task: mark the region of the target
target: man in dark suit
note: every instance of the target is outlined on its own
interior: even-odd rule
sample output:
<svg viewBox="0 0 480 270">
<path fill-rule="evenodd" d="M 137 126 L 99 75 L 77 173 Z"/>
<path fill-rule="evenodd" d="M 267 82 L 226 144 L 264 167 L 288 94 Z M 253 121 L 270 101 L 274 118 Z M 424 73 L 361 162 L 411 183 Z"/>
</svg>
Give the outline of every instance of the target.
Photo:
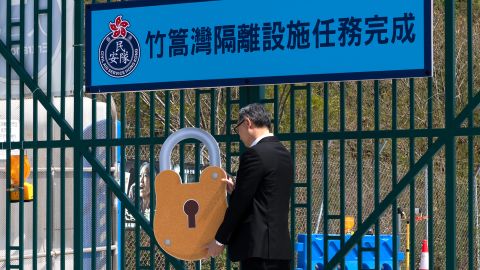
<svg viewBox="0 0 480 270">
<path fill-rule="evenodd" d="M 227 183 L 227 189 L 232 192 L 223 222 L 220 226 L 213 241 L 209 243 L 207 247 L 209 256 L 215 256 L 221 253 L 225 245 L 229 245 L 228 256 L 233 261 L 240 261 L 241 270 L 272 269 L 290 269 L 292 254 L 288 223 L 288 219 L 290 195 L 294 176 L 294 168 L 290 154 L 277 138 L 269 132 L 271 122 L 265 108 L 259 104 L 250 104 L 240 110 L 238 122 L 234 129 L 247 149 L 241 156 L 235 184 L 228 178 Z"/>
</svg>

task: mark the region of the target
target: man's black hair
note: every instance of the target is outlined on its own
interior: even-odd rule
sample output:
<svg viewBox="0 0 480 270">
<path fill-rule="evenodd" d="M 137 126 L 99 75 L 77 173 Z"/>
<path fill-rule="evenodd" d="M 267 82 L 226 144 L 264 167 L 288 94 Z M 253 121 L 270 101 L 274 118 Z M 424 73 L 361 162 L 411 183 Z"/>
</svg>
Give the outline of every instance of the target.
<svg viewBox="0 0 480 270">
<path fill-rule="evenodd" d="M 271 122 L 269 114 L 263 105 L 258 103 L 254 103 L 246 106 L 240 109 L 239 114 L 239 122 L 246 118 L 250 119 L 254 124 L 257 127 L 267 127 L 269 130 L 271 126 Z"/>
</svg>

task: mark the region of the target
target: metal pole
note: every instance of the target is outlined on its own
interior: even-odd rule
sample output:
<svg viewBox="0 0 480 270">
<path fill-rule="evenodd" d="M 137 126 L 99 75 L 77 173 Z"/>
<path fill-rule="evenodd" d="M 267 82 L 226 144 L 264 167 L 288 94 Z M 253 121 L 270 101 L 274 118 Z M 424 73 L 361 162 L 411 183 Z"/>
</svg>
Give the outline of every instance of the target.
<svg viewBox="0 0 480 270">
<path fill-rule="evenodd" d="M 455 23 L 456 1 L 452 0 L 445 0 L 445 79 L 446 83 L 445 90 L 445 124 L 447 135 L 445 146 L 445 201 L 446 221 L 445 230 L 446 234 L 445 238 L 446 248 L 446 269 L 457 269 L 456 254 L 457 250 L 456 215 L 456 192 L 457 188 L 456 181 L 456 142 L 454 121 L 456 113 L 455 107 L 456 79 L 456 61 L 455 42 L 456 34 Z"/>
<path fill-rule="evenodd" d="M 81 142 L 83 135 L 83 99 L 83 62 L 83 11 L 84 1 L 77 0 L 79 1 L 75 1 L 75 20 L 75 28 L 74 41 L 75 45 L 74 52 L 74 61 L 75 65 L 74 70 L 74 98 L 75 102 L 74 129 L 75 127 L 74 134 L 75 145 L 74 152 L 74 252 L 74 270 L 83 270 L 83 174 L 83 162 L 81 148 L 82 147 Z"/>
</svg>

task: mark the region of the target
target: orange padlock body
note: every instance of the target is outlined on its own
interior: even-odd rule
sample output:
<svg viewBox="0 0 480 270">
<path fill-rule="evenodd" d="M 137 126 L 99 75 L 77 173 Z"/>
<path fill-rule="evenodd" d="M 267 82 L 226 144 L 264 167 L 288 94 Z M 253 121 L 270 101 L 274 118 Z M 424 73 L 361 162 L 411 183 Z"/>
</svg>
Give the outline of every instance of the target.
<svg viewBox="0 0 480 270">
<path fill-rule="evenodd" d="M 160 246 L 169 254 L 174 257 L 179 259 L 192 261 L 206 258 L 207 254 L 206 245 L 214 239 L 217 230 L 223 220 L 227 205 L 226 196 L 226 183 L 220 180 L 226 178 L 226 173 L 221 167 L 210 166 L 202 171 L 199 182 L 193 183 L 182 184 L 180 176 L 174 171 L 166 170 L 157 175 L 155 181 L 156 205 L 154 220 L 154 229 L 155 237 Z M 190 227 L 189 216 L 184 212 L 185 203 L 190 200 L 194 200 L 198 205 L 198 210 L 194 217 L 194 227 Z"/>
</svg>

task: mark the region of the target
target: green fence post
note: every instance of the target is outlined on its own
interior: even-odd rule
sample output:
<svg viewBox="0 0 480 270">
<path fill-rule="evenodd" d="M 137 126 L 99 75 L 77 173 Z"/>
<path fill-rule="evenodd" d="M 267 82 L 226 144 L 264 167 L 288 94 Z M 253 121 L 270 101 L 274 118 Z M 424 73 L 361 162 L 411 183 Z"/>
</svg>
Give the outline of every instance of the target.
<svg viewBox="0 0 480 270">
<path fill-rule="evenodd" d="M 75 144 L 74 153 L 74 270 L 83 270 L 83 174 L 82 149 L 81 140 L 83 136 L 83 99 L 83 46 L 83 9 L 84 5 L 83 1 L 75 1 L 75 26 L 74 41 L 75 45 L 74 52 L 74 105 L 75 109 L 74 124 L 74 146 Z"/>
<path fill-rule="evenodd" d="M 240 98 L 240 108 L 252 103 L 256 103 L 261 102 L 263 98 L 264 100 L 265 94 L 265 86 L 244 86 L 246 87 L 241 87 L 239 88 Z"/>
<path fill-rule="evenodd" d="M 474 174 L 474 137 L 472 136 L 468 136 L 468 235 L 472 236 L 476 233 L 478 234 L 479 227 L 475 229 L 474 224 L 475 196 L 476 182 Z M 468 99 L 470 103 L 473 96 L 474 81 L 473 80 L 473 5 L 472 0 L 467 0 L 467 36 L 468 58 L 467 62 L 468 68 Z M 475 252 L 474 240 L 479 238 L 468 237 L 468 248 L 469 270 L 473 270 L 475 265 L 476 260 L 478 265 L 479 258 L 475 258 Z M 468 127 L 473 128 L 474 120 L 472 112 L 468 119 Z"/>
<path fill-rule="evenodd" d="M 445 184 L 446 224 L 446 269 L 457 269 L 456 258 L 456 197 L 456 162 L 455 135 L 454 130 L 456 82 L 456 74 L 455 29 L 455 23 L 456 1 L 452 0 L 445 0 L 445 78 L 446 82 L 445 91 L 445 127 L 448 134 L 445 145 Z"/>
</svg>

